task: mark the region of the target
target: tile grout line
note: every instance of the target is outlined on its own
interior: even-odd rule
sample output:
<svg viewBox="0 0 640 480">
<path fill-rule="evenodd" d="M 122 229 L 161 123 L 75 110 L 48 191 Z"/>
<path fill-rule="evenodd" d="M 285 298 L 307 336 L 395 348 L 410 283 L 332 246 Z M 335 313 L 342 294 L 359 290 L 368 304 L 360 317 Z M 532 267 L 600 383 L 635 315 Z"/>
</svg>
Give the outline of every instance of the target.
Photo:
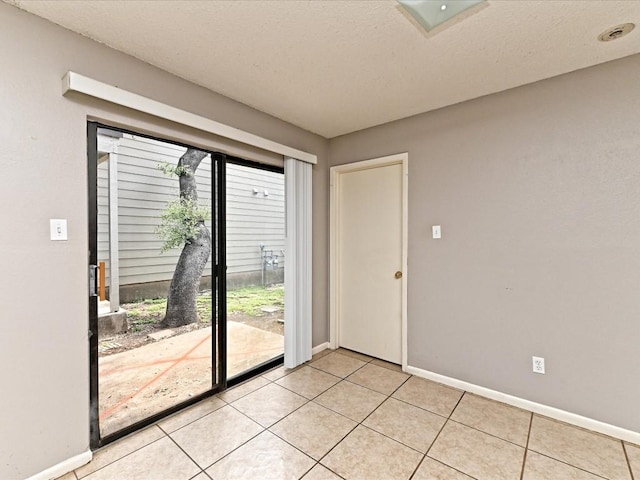
<svg viewBox="0 0 640 480">
<path fill-rule="evenodd" d="M 324 467 L 344 480 L 344 477 L 343 477 L 333 470 L 323 464 L 320 463 L 326 457 L 346 439 L 357 427 L 361 425 L 366 428 L 366 426 L 362 425 L 362 421 L 366 420 L 370 414 L 365 417 L 361 422 L 356 421 L 347 416 L 333 410 L 320 404 L 314 403 L 348 419 L 355 422 L 355 426 L 351 429 L 332 447 L 318 460 L 318 464 L 322 465 Z M 388 397 L 380 403 L 374 410 L 374 411 L 378 409 L 390 396 L 386 396 Z M 337 382 L 334 386 L 338 385 L 341 382 Z M 340 381 L 346 381 L 346 378 L 344 378 Z"/>
<path fill-rule="evenodd" d="M 178 412 L 174 415 L 170 417 L 165 418 L 153 424 L 154 425 L 159 427 L 165 434 L 169 436 L 174 433 L 212 414 L 230 404 L 219 398 L 217 398 L 225 404 L 209 412 L 205 413 L 199 417 L 193 420 L 189 421 L 183 425 L 170 432 L 164 429 L 160 424 L 171 418 L 174 418 L 178 416 L 183 413 L 187 413 L 188 409 L 182 410 Z M 216 398 L 215 396 L 210 398 Z M 198 405 L 199 401 L 198 403 L 193 406 Z"/>
<path fill-rule="evenodd" d="M 245 445 L 252 440 L 266 431 L 280 439 L 289 445 L 293 448 L 316 462 L 314 465 L 320 464 L 320 460 L 316 461 L 315 459 L 280 437 L 269 429 L 286 418 L 321 395 L 334 386 L 339 384 L 341 381 L 345 381 L 347 377 L 353 374 L 365 366 L 373 361 L 373 357 L 366 361 L 334 351 L 322 356 L 318 360 L 332 353 L 336 353 L 342 356 L 364 362 L 362 365 L 352 372 L 344 377 L 341 377 L 316 367 L 311 366 L 312 361 L 307 365 L 317 370 L 335 377 L 339 379 L 335 384 L 329 387 L 310 399 L 284 386 L 277 384 L 276 382 L 300 369 L 303 365 L 294 369 L 290 372 L 277 379 L 273 380 L 260 375 L 242 384 L 237 386 L 238 388 L 249 383 L 258 378 L 262 378 L 267 381 L 267 383 L 250 392 L 244 394 L 232 401 L 227 401 L 219 396 L 226 392 L 221 392 L 213 396 L 212 398 L 217 398 L 225 404 L 189 422 L 170 433 L 166 431 L 159 425 L 160 421 L 159 421 L 151 425 L 158 428 L 164 436 L 145 444 L 138 448 L 108 463 L 83 477 L 84 478 L 104 468 L 120 461 L 134 453 L 160 440 L 164 437 L 168 437 L 172 443 L 176 445 L 200 470 L 195 476 L 198 476 L 201 472 L 208 476 L 205 470 L 211 467 L 237 450 Z M 185 427 L 194 423 L 209 415 L 210 415 L 223 408 L 225 406 L 230 406 L 236 411 L 262 428 L 262 431 L 254 435 L 222 457 L 206 467 L 201 467 L 177 442 L 171 435 Z M 265 427 L 235 407 L 232 403 L 260 390 L 269 385 L 270 384 L 275 384 L 299 396 L 305 400 L 305 402 L 295 409 L 268 427 Z M 356 422 L 356 424 L 330 451 L 343 441 L 357 426 L 363 424 Z M 327 409 L 349 420 L 353 421 L 354 420 L 319 404 L 315 402 L 313 403 Z M 75 470 L 72 470 L 73 474 L 76 478 L 76 480 L 80 480 Z M 375 392 L 375 391 L 364 386 L 349 382 L 350 383 L 354 384 Z M 387 400 L 385 399 L 376 409 Z M 341 476 L 329 469 L 328 469 L 342 478 Z M 326 453 L 321 459 L 325 457 L 329 452 Z M 139 434 L 141 432 L 135 432 L 135 434 Z M 281 368 L 281 366 L 273 369 Z M 393 371 L 391 368 L 387 370 Z M 395 441 L 403 445 L 403 443 Z M 327 468 L 323 464 L 322 467 Z M 308 471 L 303 474 L 308 474 Z M 391 397 L 388 395 L 387 399 Z M 409 379 L 407 378 L 405 382 Z M 177 412 L 176 417 L 179 412 Z"/>
<path fill-rule="evenodd" d="M 306 456 L 312 459 L 315 463 L 310 469 L 303 474 L 302 478 L 310 472 L 316 465 L 320 465 L 335 474 L 342 479 L 345 479 L 343 477 L 327 467 L 321 464 L 320 462 L 324 457 L 347 437 L 359 424 L 356 421 L 356 425 L 351 429 L 327 452 L 317 460 L 274 432 L 269 429 L 276 425 L 301 408 L 305 405 L 312 403 L 322 408 L 324 408 L 341 416 L 347 419 L 355 422 L 354 420 L 317 403 L 312 400 L 308 400 L 307 402 L 288 414 L 284 417 L 266 429 L 275 436 Z M 342 379 L 330 388 L 340 383 L 343 379 Z M 316 399 L 320 394 L 315 397 Z"/>
<path fill-rule="evenodd" d="M 577 466 L 566 462 L 557 458 L 551 456 L 547 454 L 542 453 L 535 450 L 530 450 L 530 451 L 546 458 L 562 464 L 572 468 L 588 474 L 594 477 L 605 480 L 610 480 L 609 478 Z"/>
<path fill-rule="evenodd" d="M 210 478 L 206 473 L 205 471 L 201 469 L 200 472 L 197 473 L 193 476 L 188 479 L 189 480 L 193 480 L 199 476 L 203 474 L 209 478 Z"/>
<path fill-rule="evenodd" d="M 395 389 L 388 395 L 383 394 L 371 389 L 367 389 L 369 390 L 386 396 L 386 398 L 367 415 L 360 422 L 356 422 L 356 425 L 325 454 L 320 459 L 318 463 L 327 456 L 357 428 L 361 426 L 392 441 L 417 453 L 422 454 L 422 452 L 391 437 L 368 426 L 363 423 L 368 418 L 383 405 L 386 401 L 390 399 L 392 394 L 396 392 L 400 388 L 414 375 L 410 375 Z M 363 386 L 349 381 L 345 378 L 342 380 L 355 385 Z M 320 464 L 342 478 L 344 478 L 324 465 Z M 418 468 L 422 461 L 422 460 L 417 464 L 416 469 Z M 411 475 L 412 477 L 415 472 L 415 468 Z M 325 407 L 332 411 L 329 407 Z M 341 415 L 339 412 L 334 412 Z M 344 415 L 345 418 L 349 418 Z"/>
<path fill-rule="evenodd" d="M 157 425 L 160 430 L 164 432 L 167 437 L 189 458 L 200 470 L 200 472 L 194 475 L 194 477 L 200 474 L 201 473 L 205 473 L 203 468 L 180 446 L 174 438 L 158 425 Z M 214 412 L 209 412 L 212 413 Z"/>
<path fill-rule="evenodd" d="M 258 376 L 246 382 L 239 385 L 235 386 L 215 395 L 223 395 L 236 389 L 248 384 L 253 381 L 259 378 L 264 378 L 268 383 L 261 386 L 252 391 L 242 395 L 239 397 L 231 401 L 225 401 L 223 398 L 219 397 L 218 398 L 227 404 L 231 405 L 230 404 L 255 392 L 265 387 L 270 383 L 276 383 L 262 376 Z"/>
<path fill-rule="evenodd" d="M 586 469 L 570 463 L 564 460 L 536 450 L 530 448 L 527 443 L 527 451 L 530 451 L 549 459 L 589 474 L 596 477 L 601 478 L 606 480 L 607 477 Z M 622 440 L 592 431 L 579 427 L 574 427 L 583 431 L 591 433 L 598 435 L 602 437 L 613 439 L 617 441 L 621 441 L 623 446 L 623 452 L 626 457 L 626 451 L 624 448 L 624 443 Z M 533 423 L 533 419 L 536 415 L 546 420 L 550 420 L 560 424 L 569 425 L 564 422 L 558 421 L 554 419 L 531 412 L 532 416 L 531 424 Z"/>
<path fill-rule="evenodd" d="M 367 361 L 366 363 L 347 376 L 340 380 L 358 386 L 378 394 L 384 395 L 386 398 L 367 415 L 360 422 L 356 422 L 356 425 L 324 455 L 319 459 L 318 464 L 351 433 L 359 426 L 366 428 L 394 442 L 413 451 L 422 455 L 422 459 L 418 463 L 411 476 L 413 476 L 426 456 L 426 452 L 424 455 L 421 451 L 381 432 L 364 424 L 365 421 L 372 415 L 387 401 L 391 398 L 395 400 L 401 401 L 406 404 L 413 407 L 438 416 L 445 419 L 445 422 L 431 444 L 432 446 L 440 432 L 455 409 L 458 405 L 465 391 L 456 404 L 447 418 L 443 416 L 422 408 L 416 406 L 391 396 L 395 393 L 407 382 L 411 379 L 414 375 L 403 372 L 397 372 L 391 369 L 385 369 L 393 372 L 408 375 L 390 394 L 386 394 L 347 379 L 359 370 L 370 364 L 378 366 Z M 354 420 L 328 407 L 312 402 L 342 416 L 353 421 Z M 328 390 L 338 385 L 340 381 L 327 389 Z M 316 367 L 312 367 L 326 373 L 330 373 Z M 314 399 L 315 399 L 322 394 L 315 396 Z M 377 366 L 381 369 L 386 367 Z"/>
<path fill-rule="evenodd" d="M 495 434 L 490 433 L 475 427 L 466 424 L 460 421 L 451 418 L 447 420 L 457 424 L 478 432 L 510 444 L 515 446 L 526 450 L 527 447 L 501 437 Z"/>
<path fill-rule="evenodd" d="M 96 472 L 105 468 L 121 460 L 146 447 L 162 439 L 163 437 L 154 440 L 143 445 L 112 461 L 93 471 L 82 477 L 79 477 L 75 470 L 73 472 L 77 479 L 80 480 L 88 477 Z M 157 427 L 162 432 L 163 436 L 167 436 L 165 432 L 155 424 L 150 425 L 152 426 L 147 427 L 143 430 L 137 431 L 125 437 L 107 445 L 98 451 L 103 451 L 103 449 L 116 445 L 120 442 L 126 439 L 132 438 L 136 436 L 146 430 L 150 428 Z M 75 469 L 77 470 L 91 463 L 91 462 Z"/>
<path fill-rule="evenodd" d="M 448 416 L 446 416 L 428 409 L 420 406 L 419 405 L 415 405 L 407 401 L 397 397 L 390 397 L 392 398 L 407 405 L 412 406 L 421 410 L 438 416 L 446 420 L 448 419 Z"/>
<path fill-rule="evenodd" d="M 242 415 L 262 428 L 263 430 L 245 441 L 204 469 L 203 471 L 210 468 L 245 445 L 258 436 L 267 431 L 291 446 L 305 455 L 315 461 L 314 459 L 270 430 L 270 428 L 277 424 L 304 406 L 312 401 L 301 395 L 296 394 L 306 401 L 283 417 L 267 427 L 264 426 L 240 410 L 230 403 L 226 404 Z M 244 396 L 249 395 L 265 387 L 269 384 L 274 384 L 276 383 L 267 379 L 269 383 L 250 393 Z M 295 393 L 279 385 L 282 388 L 284 388 L 292 393 Z M 239 400 L 245 397 L 241 397 L 236 400 Z"/>
<path fill-rule="evenodd" d="M 631 479 L 631 480 L 635 480 L 635 478 L 632 467 L 631 466 L 627 450 L 625 444 L 625 442 L 621 440 L 623 450 L 627 464 L 630 473 Z"/>
<path fill-rule="evenodd" d="M 385 396 L 388 398 L 386 398 L 366 416 L 365 417 L 360 423 L 361 425 L 390 398 L 392 398 L 392 395 L 398 391 L 411 377 L 410 375 L 408 378 L 407 378 L 396 388 L 388 395 Z M 354 384 L 356 384 L 353 382 L 348 382 Z M 376 390 L 369 389 L 369 390 L 374 391 Z M 366 389 L 367 387 L 362 386 Z M 348 380 L 345 379 L 345 381 L 348 381 Z M 380 393 L 382 392 L 378 392 L 376 393 Z"/>
<path fill-rule="evenodd" d="M 315 399 L 345 379 L 321 370 L 319 369 L 314 369 L 321 372 L 334 377 L 338 380 L 333 384 L 311 398 L 306 397 L 298 392 L 295 391 L 291 388 L 285 385 L 280 384 L 275 381 L 271 382 L 283 388 L 284 388 L 293 393 L 301 396 L 308 399 L 310 401 Z M 278 381 L 282 379 L 283 377 L 280 379 Z"/>
<path fill-rule="evenodd" d="M 523 480 L 524 476 L 525 466 L 526 466 L 527 456 L 529 449 L 529 442 L 530 440 L 533 421 L 533 412 L 531 412 L 530 415 L 529 426 L 528 430 L 526 443 L 525 448 L 521 470 L 520 476 L 520 480 Z"/>
<path fill-rule="evenodd" d="M 456 404 L 449 414 L 442 426 L 434 438 L 426 452 L 424 453 L 423 457 L 419 463 L 416 467 L 410 478 L 414 476 L 420 466 L 424 461 L 431 449 L 438 439 L 443 430 L 449 421 L 455 410 L 456 410 L 462 399 L 467 392 L 464 390 L 462 394 L 456 403 Z M 433 459 L 444 465 L 457 471 L 460 471 L 449 465 L 443 463 L 436 459 Z M 463 472 L 459 472 L 469 476 L 471 476 Z"/>
</svg>

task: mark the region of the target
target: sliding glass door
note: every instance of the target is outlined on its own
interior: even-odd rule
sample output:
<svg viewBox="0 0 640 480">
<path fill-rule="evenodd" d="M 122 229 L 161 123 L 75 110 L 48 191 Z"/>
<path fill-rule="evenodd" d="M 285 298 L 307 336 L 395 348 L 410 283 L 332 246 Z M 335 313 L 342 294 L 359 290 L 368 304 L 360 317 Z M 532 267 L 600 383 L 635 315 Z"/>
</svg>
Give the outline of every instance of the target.
<svg viewBox="0 0 640 480">
<path fill-rule="evenodd" d="M 217 354 L 221 340 L 216 313 L 216 249 L 219 226 L 215 223 L 216 197 L 215 171 L 221 168 L 220 160 L 207 151 L 129 132 L 117 130 L 91 123 L 88 130 L 89 148 L 90 323 L 92 446 L 98 446 L 217 391 L 221 382 L 221 365 Z"/>
<path fill-rule="evenodd" d="M 282 358 L 284 350 L 284 265 L 286 258 L 284 247 L 285 231 L 284 172 L 282 168 L 266 166 L 231 158 L 226 161 L 225 199 L 226 203 L 226 251 L 227 267 L 226 271 L 227 339 L 227 373 L 230 381 L 246 378 L 248 372 Z"/>
<path fill-rule="evenodd" d="M 282 169 L 262 166 L 215 152 L 89 122 L 88 129 L 89 193 L 89 298 L 91 398 L 91 444 L 94 449 L 281 362 L 284 349 L 284 177 Z"/>
</svg>

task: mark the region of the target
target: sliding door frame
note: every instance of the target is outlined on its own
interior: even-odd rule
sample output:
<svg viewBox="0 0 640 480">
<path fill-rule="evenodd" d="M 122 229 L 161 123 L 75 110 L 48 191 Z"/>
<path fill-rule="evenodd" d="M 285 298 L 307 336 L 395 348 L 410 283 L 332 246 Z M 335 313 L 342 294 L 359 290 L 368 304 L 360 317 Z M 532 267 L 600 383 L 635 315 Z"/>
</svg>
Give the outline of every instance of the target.
<svg viewBox="0 0 640 480">
<path fill-rule="evenodd" d="M 227 377 L 227 293 L 226 270 L 226 167 L 228 163 L 285 174 L 284 168 L 243 159 L 155 136 L 105 124 L 101 122 L 89 121 L 87 127 L 88 189 L 88 266 L 97 266 L 97 172 L 98 150 L 97 134 L 99 128 L 107 129 L 207 152 L 212 158 L 211 200 L 215 204 L 211 206 L 217 214 L 212 217 L 212 246 L 213 268 L 212 289 L 216 290 L 212 298 L 212 331 L 217 326 L 217 335 L 212 336 L 212 371 L 218 375 L 212 378 L 212 387 L 208 390 L 103 437 L 100 432 L 99 411 L 98 303 L 97 290 L 97 273 L 90 274 L 89 318 L 90 400 L 90 449 L 96 449 L 156 422 L 167 416 L 282 364 L 284 360 L 284 354 L 279 355 L 231 378 Z"/>
<path fill-rule="evenodd" d="M 100 434 L 99 411 L 99 378 L 97 274 L 95 268 L 97 264 L 97 171 L 98 149 L 97 135 L 99 127 L 189 148 L 197 148 L 210 154 L 212 159 L 212 186 L 211 199 L 218 214 L 218 223 L 213 218 L 212 233 L 212 253 L 217 260 L 213 266 L 212 289 L 227 283 L 219 280 L 224 277 L 219 273 L 225 271 L 219 266 L 224 260 L 224 244 L 220 237 L 224 238 L 224 191 L 219 180 L 224 179 L 224 155 L 178 142 L 97 122 L 89 121 L 87 125 L 88 193 L 88 234 L 89 248 L 88 252 L 89 278 L 89 335 L 90 421 L 90 449 L 96 449 L 156 422 L 165 417 L 216 394 L 226 386 L 226 299 L 218 293 L 212 296 L 212 372 L 212 384 L 210 389 L 105 436 Z M 222 197 L 223 203 L 219 203 Z"/>
<path fill-rule="evenodd" d="M 223 388 L 232 387 L 284 363 L 284 354 L 280 354 L 245 371 L 239 374 L 227 379 L 225 371 Z M 284 175 L 285 171 L 283 167 L 265 164 L 230 156 L 224 156 L 223 167 L 224 188 L 221 196 L 226 197 L 226 164 L 238 165 L 272 172 L 280 173 Z M 224 285 L 224 295 L 218 294 L 222 297 L 220 304 L 224 305 L 223 310 L 223 320 L 225 331 L 225 341 L 226 339 L 227 309 L 226 298 L 227 291 L 225 280 Z M 224 218 L 224 222 L 220 222 L 224 229 L 223 235 L 225 246 L 225 262 L 226 260 L 226 198 L 223 198 L 220 203 L 225 205 L 224 216 L 219 218 Z M 224 277 L 226 281 L 226 261 L 224 271 L 225 273 Z M 225 356 L 226 354 L 226 341 L 225 343 Z"/>
</svg>

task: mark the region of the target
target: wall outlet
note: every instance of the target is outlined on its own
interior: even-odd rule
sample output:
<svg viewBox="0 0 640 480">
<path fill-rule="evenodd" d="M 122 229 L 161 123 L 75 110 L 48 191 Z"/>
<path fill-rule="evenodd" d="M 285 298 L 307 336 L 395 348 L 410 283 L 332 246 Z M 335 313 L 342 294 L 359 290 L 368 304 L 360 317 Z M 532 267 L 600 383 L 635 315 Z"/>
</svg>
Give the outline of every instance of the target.
<svg viewBox="0 0 640 480">
<path fill-rule="evenodd" d="M 545 359 L 541 357 L 537 357 L 533 356 L 532 359 L 532 364 L 533 372 L 536 373 L 541 374 L 545 374 Z"/>
</svg>

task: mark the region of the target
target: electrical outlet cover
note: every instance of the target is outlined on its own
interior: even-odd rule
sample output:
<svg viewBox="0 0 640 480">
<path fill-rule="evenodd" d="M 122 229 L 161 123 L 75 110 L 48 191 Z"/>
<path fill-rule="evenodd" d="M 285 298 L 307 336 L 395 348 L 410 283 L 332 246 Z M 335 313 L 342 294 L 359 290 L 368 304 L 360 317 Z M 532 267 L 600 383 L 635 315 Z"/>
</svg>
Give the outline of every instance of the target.
<svg viewBox="0 0 640 480">
<path fill-rule="evenodd" d="M 541 374 L 545 374 L 545 362 L 544 358 L 540 357 L 537 357 L 533 356 L 532 359 L 532 364 L 533 372 L 536 373 Z"/>
</svg>

